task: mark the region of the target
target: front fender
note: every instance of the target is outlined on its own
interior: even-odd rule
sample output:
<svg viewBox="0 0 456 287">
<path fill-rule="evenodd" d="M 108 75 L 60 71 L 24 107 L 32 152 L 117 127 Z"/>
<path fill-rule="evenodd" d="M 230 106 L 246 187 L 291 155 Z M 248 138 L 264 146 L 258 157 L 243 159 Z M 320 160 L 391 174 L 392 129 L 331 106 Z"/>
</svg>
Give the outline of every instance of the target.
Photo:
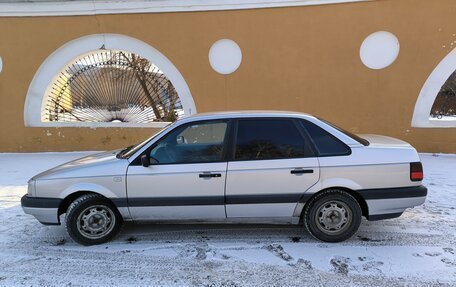
<svg viewBox="0 0 456 287">
<path fill-rule="evenodd" d="M 93 183 L 85 183 L 83 182 L 70 185 L 61 192 L 58 197 L 62 199 L 66 198 L 68 196 L 77 192 L 84 191 L 96 193 L 101 195 L 111 200 L 117 208 L 124 220 L 130 220 L 131 216 L 128 207 L 126 203 L 126 190 L 122 180 L 119 186 L 115 186 L 114 191 L 107 187 L 101 184 Z"/>
<path fill-rule="evenodd" d="M 104 197 L 111 198 L 119 198 L 119 196 L 117 195 L 109 189 L 102 185 L 93 183 L 78 183 L 68 187 L 61 192 L 58 197 L 62 199 L 63 199 L 72 194 L 76 192 L 83 191 L 87 191 L 97 193 L 104 196 Z"/>
</svg>

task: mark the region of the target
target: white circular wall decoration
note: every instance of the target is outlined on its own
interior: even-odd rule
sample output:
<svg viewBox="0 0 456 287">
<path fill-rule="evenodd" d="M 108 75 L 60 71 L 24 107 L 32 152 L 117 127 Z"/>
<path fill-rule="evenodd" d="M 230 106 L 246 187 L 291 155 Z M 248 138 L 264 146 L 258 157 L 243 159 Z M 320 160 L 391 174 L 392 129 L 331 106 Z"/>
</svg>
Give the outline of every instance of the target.
<svg viewBox="0 0 456 287">
<path fill-rule="evenodd" d="M 212 68 L 217 72 L 224 75 L 232 73 L 237 70 L 241 63 L 242 59 L 242 53 L 240 48 L 238 44 L 232 40 L 228 39 L 222 39 L 215 42 L 210 49 L 209 54 L 209 61 Z"/>
<path fill-rule="evenodd" d="M 371 69 L 382 69 L 387 67 L 393 63 L 397 58 L 399 53 L 400 47 L 399 41 L 395 35 L 389 32 L 383 31 L 379 31 L 369 35 L 363 42 L 360 48 L 360 58 L 364 65 Z"/>
<path fill-rule="evenodd" d="M 1 56 L 0 59 L 0 74 L 2 72 L 3 64 Z"/>
</svg>

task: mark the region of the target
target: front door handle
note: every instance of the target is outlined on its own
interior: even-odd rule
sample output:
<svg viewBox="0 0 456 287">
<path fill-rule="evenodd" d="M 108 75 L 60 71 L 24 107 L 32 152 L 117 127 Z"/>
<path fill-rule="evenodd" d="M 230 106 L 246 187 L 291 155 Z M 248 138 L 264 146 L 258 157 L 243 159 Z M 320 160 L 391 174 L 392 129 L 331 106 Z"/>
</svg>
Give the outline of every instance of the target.
<svg viewBox="0 0 456 287">
<path fill-rule="evenodd" d="M 199 173 L 199 178 L 216 178 L 221 177 L 221 173 L 201 173 L 200 175 Z"/>
<path fill-rule="evenodd" d="M 315 171 L 312 169 L 294 169 L 289 172 L 292 174 L 298 175 L 301 174 L 307 174 L 312 173 Z"/>
</svg>

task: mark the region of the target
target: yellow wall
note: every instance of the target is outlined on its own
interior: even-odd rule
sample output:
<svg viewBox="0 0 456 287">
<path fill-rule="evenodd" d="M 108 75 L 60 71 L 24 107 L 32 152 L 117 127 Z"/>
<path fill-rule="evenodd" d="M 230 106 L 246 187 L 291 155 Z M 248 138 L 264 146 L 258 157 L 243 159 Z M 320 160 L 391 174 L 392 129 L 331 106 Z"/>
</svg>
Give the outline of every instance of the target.
<svg viewBox="0 0 456 287">
<path fill-rule="evenodd" d="M 400 138 L 410 142 L 423 152 L 456 152 L 456 129 L 425 129 L 411 128 L 410 124 L 415 103 L 422 86 L 434 68 L 452 48 L 451 43 L 456 40 L 456 6 L 453 0 L 388 0 L 346 4 L 229 11 L 82 16 L 48 17 L 0 17 L 0 52 L 4 65 L 0 78 L 0 151 L 48 151 L 103 150 L 125 146 L 148 136 L 155 131 L 151 129 L 132 128 L 128 129 L 110 128 L 24 128 L 23 109 L 28 86 L 39 66 L 51 53 L 70 40 L 87 35 L 99 33 L 115 33 L 127 35 L 146 42 L 166 55 L 180 71 L 188 84 L 199 112 L 245 109 L 264 109 L 295 110 L 315 114 L 357 133 L 378 133 Z M 398 37 L 401 47 L 398 59 L 385 70 L 369 70 L 359 59 L 359 47 L 367 35 L 380 30 L 390 31 Z M 242 49 L 243 61 L 236 73 L 224 76 L 213 71 L 208 62 L 208 51 L 212 44 L 222 38 L 234 39 Z"/>
</svg>

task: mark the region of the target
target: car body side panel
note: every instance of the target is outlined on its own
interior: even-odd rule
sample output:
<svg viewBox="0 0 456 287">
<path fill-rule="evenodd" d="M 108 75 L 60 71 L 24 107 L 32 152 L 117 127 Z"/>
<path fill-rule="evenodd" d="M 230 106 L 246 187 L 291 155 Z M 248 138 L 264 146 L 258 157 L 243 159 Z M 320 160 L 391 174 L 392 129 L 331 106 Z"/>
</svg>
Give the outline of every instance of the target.
<svg viewBox="0 0 456 287">
<path fill-rule="evenodd" d="M 366 147 L 352 148 L 352 154 L 348 156 L 324 157 L 319 158 L 320 164 L 320 181 L 308 190 L 306 198 L 310 198 L 311 195 L 328 188 L 338 187 L 356 191 L 365 189 L 367 193 L 371 189 L 410 187 L 421 185 L 421 181 L 414 182 L 410 180 L 410 162 L 420 161 L 419 157 L 415 150 L 409 145 L 406 146 L 399 142 L 402 147 L 395 147 L 380 145 L 375 145 Z M 415 198 L 408 198 L 404 195 L 405 198 L 398 201 L 398 199 L 366 200 L 368 207 L 369 215 L 396 213 L 402 212 L 407 208 L 421 204 L 422 202 Z M 305 202 L 302 201 L 296 205 L 294 216 L 298 217 L 302 212 Z"/>
<path fill-rule="evenodd" d="M 127 183 L 129 208 L 134 220 L 173 220 L 180 219 L 184 220 L 225 219 L 224 194 L 227 162 L 217 162 L 215 163 L 177 164 L 161 165 L 151 165 L 147 167 L 131 165 L 128 169 L 128 174 Z M 205 173 L 209 173 L 218 174 L 218 177 L 203 178 L 199 176 Z"/>
<path fill-rule="evenodd" d="M 344 184 L 344 182 L 354 182 L 349 188 L 354 190 L 361 189 L 386 188 L 397 187 L 404 187 L 416 185 L 421 185 L 410 181 L 409 171 L 410 167 L 409 163 L 399 163 L 395 164 L 377 164 L 349 166 L 321 166 L 321 179 L 320 184 L 323 186 L 340 186 L 336 184 Z M 343 186 L 348 188 L 348 186 L 343 185 Z"/>
<path fill-rule="evenodd" d="M 228 171 L 226 187 L 226 208 L 227 218 L 244 217 L 287 217 L 291 219 L 294 208 L 301 197 L 309 188 L 318 182 L 320 173 L 317 158 L 311 158 L 247 161 L 236 161 L 228 163 Z M 306 173 L 297 175 L 290 172 L 295 169 L 311 170 L 313 173 Z"/>
<path fill-rule="evenodd" d="M 405 148 L 395 148 L 381 147 L 377 148 L 368 146 L 370 147 L 352 148 L 352 155 L 345 157 L 324 157 L 320 158 L 321 178 L 320 183 L 324 186 L 329 182 L 337 178 L 341 178 L 357 183 L 356 188 L 348 187 L 352 189 L 364 189 L 383 188 L 398 187 L 419 186 L 422 182 L 412 182 L 410 179 L 410 163 L 420 161 L 419 157 L 415 150 L 411 147 Z"/>
</svg>

